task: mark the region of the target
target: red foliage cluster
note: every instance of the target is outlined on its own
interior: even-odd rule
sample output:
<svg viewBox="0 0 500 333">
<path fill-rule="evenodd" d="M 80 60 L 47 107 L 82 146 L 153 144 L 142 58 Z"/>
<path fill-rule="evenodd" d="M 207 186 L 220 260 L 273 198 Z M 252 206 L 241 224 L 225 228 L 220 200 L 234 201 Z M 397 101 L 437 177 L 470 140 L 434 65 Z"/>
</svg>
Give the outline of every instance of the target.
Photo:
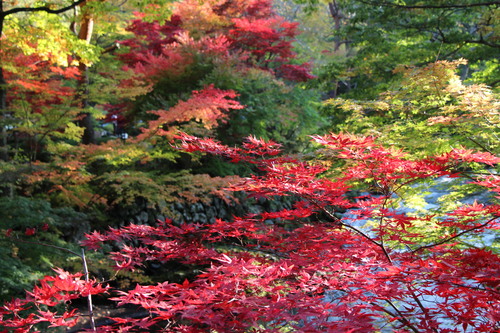
<svg viewBox="0 0 500 333">
<path fill-rule="evenodd" d="M 283 59 L 288 59 L 293 57 L 291 43 L 291 39 L 295 37 L 298 24 L 287 22 L 283 19 L 278 17 L 274 17 L 265 19 L 251 19 L 246 17 L 232 19 L 234 26 L 229 32 L 229 35 L 234 44 L 241 48 L 250 50 L 251 54 L 255 56 L 258 61 L 264 61 L 266 56 L 274 56 Z"/>
<path fill-rule="evenodd" d="M 215 126 L 220 122 L 225 120 L 228 111 L 234 109 L 240 109 L 244 108 L 241 104 L 233 100 L 237 95 L 233 90 L 222 90 L 215 88 L 212 84 L 200 91 L 194 91 L 190 99 L 186 101 L 181 101 L 167 111 L 161 110 L 150 111 L 150 113 L 157 115 L 158 119 L 149 122 L 148 128 L 144 128 L 143 133 L 135 139 L 141 140 L 153 134 L 165 135 L 169 135 L 173 136 L 173 133 L 167 131 L 162 128 L 164 124 L 171 124 L 175 122 L 180 123 L 192 120 L 203 122 L 205 128 L 211 128 Z"/>
<path fill-rule="evenodd" d="M 75 66 L 71 66 L 63 68 L 54 66 L 48 61 L 44 61 L 37 54 L 28 55 L 18 54 L 12 60 L 14 68 L 22 68 L 22 75 L 6 71 L 5 75 L 7 80 L 11 85 L 9 88 L 11 93 L 8 94 L 8 104 L 16 107 L 20 101 L 27 102 L 34 113 L 43 113 L 48 108 L 65 103 L 71 102 L 75 95 L 75 89 L 66 84 L 65 80 L 77 80 L 80 74 L 79 69 Z"/>
<path fill-rule="evenodd" d="M 0 325 L 11 330 L 5 330 L 2 332 L 26 332 L 37 331 L 33 328 L 36 324 L 43 323 L 49 323 L 51 327 L 71 327 L 75 325 L 80 316 L 76 309 L 65 311 L 61 314 L 55 309 L 50 310 L 52 307 L 91 295 L 107 293 L 108 287 L 103 286 L 95 280 L 84 281 L 82 273 L 72 274 L 59 269 L 53 269 L 57 274 L 57 276 L 45 276 L 31 292 L 27 292 L 28 296 L 25 300 L 16 299 L 6 303 L 0 309 Z M 36 311 L 33 311 L 33 305 L 36 305 Z"/>
<path fill-rule="evenodd" d="M 297 24 L 289 22 L 278 16 L 271 9 L 271 1 L 267 0 L 247 1 L 219 1 L 214 2 L 206 1 L 202 3 L 186 0 L 177 6 L 178 9 L 170 19 L 164 23 L 142 21 L 140 12 L 137 20 L 133 21 L 128 30 L 134 33 L 134 37 L 120 43 L 131 48 L 128 52 L 121 55 L 122 60 L 137 72 L 144 73 L 146 78 L 150 78 L 155 71 L 147 67 L 156 68 L 156 73 L 167 70 L 173 67 L 180 71 L 188 63 L 190 58 L 185 52 L 186 36 L 195 34 L 202 35 L 204 42 L 194 46 L 196 51 L 207 52 L 202 49 L 200 45 L 219 45 L 218 53 L 223 59 L 225 54 L 230 51 L 233 56 L 237 56 L 241 59 L 249 59 L 248 64 L 255 65 L 268 69 L 274 68 L 277 73 L 290 80 L 301 81 L 311 78 L 308 64 L 298 65 L 289 64 L 290 60 L 294 58 L 295 54 L 292 49 L 292 43 L 297 34 Z M 205 11 L 199 21 L 193 22 L 197 17 L 199 9 Z M 194 24 L 201 25 L 196 27 L 190 26 Z M 221 45 L 220 40 L 227 41 Z M 181 51 L 182 57 L 178 56 Z"/>
<path fill-rule="evenodd" d="M 445 176 L 460 177 L 456 170 L 457 163 L 473 162 L 492 164 L 500 162 L 495 156 L 461 150 L 414 161 L 402 152 L 380 146 L 372 138 L 332 134 L 312 139 L 325 147 L 321 154 L 345 163 L 343 174 L 333 180 L 326 176 L 328 169 L 324 163 L 302 161 L 280 155 L 279 145 L 251 138 L 240 147 L 228 147 L 209 139 L 201 139 L 186 135 L 179 135 L 179 148 L 188 151 L 199 151 L 223 156 L 233 161 L 248 161 L 260 170 L 259 174 L 233 186 L 232 190 L 243 190 L 257 197 L 292 196 L 297 199 L 293 207 L 279 212 L 256 214 L 208 224 L 175 225 L 170 220 L 159 222 L 157 226 L 136 225 L 89 234 L 83 245 L 95 249 L 106 242 L 120 248 L 111 254 L 119 269 L 136 269 L 148 261 L 162 262 L 175 261 L 204 268 L 194 279 L 180 283 L 165 282 L 122 291 L 114 299 L 120 305 L 134 304 L 148 312 L 149 316 L 137 319 L 114 318 L 114 324 L 98 328 L 102 332 L 145 331 L 180 332 L 278 332 L 285 330 L 300 332 L 373 332 L 387 326 L 394 332 L 493 332 L 499 329 L 500 311 L 500 258 L 489 250 L 460 245 L 459 240 L 472 234 L 479 235 L 499 228 L 500 205 L 480 204 L 465 205 L 437 218 L 432 215 L 409 215 L 391 208 L 390 203 L 395 193 L 411 182 Z M 53 305 L 56 300 L 64 302 L 76 292 L 85 295 L 85 291 L 75 289 L 67 276 L 57 278 L 71 287 L 56 289 L 48 277 L 31 295 L 32 304 Z M 27 317 L 18 316 L 19 304 L 24 308 L 27 301 L 16 300 L 3 307 L 1 325 L 27 333 L 35 317 L 47 319 L 40 311 Z M 378 188 L 378 195 L 362 195 L 352 199 L 351 186 L 368 181 Z M 497 191 L 499 177 L 491 176 L 475 183 Z M 460 156 L 461 161 L 452 160 L 453 156 Z"/>
<path fill-rule="evenodd" d="M 148 54 L 152 54 L 156 56 L 161 55 L 165 46 L 174 43 L 176 34 L 182 31 L 181 24 L 181 18 L 177 15 L 172 15 L 169 21 L 161 25 L 157 22 L 147 22 L 140 19 L 144 16 L 140 13 L 136 13 L 137 19 L 133 21 L 128 27 L 127 30 L 134 33 L 135 38 L 129 39 L 119 43 L 130 48 L 132 51 L 121 55 L 120 57 L 124 63 L 131 65 L 138 63 L 144 62 L 143 55 Z"/>
<path fill-rule="evenodd" d="M 144 94 L 152 89 L 163 80 L 183 81 L 185 75 L 188 85 L 192 86 L 191 67 L 202 61 L 205 66 L 211 63 L 232 67 L 239 71 L 257 67 L 287 80 L 298 82 L 303 82 L 312 78 L 309 64 L 291 64 L 295 56 L 292 45 L 298 32 L 296 23 L 288 22 L 274 13 L 271 0 L 246 1 L 241 0 L 203 1 L 184 0 L 177 3 L 170 19 L 162 23 L 145 18 L 143 14 L 136 13 L 137 19 L 132 22 L 128 28 L 135 36 L 119 43 L 127 47 L 127 51 L 118 55 L 125 64 L 124 69 L 134 75 L 121 81 L 120 87 L 130 93 Z M 147 132 L 153 132 L 161 125 L 171 126 L 177 122 L 186 122 L 186 112 L 179 112 L 179 105 L 167 110 L 152 111 L 162 115 L 148 127 Z M 220 108 L 205 108 L 197 111 L 189 108 L 199 116 L 192 117 L 213 128 L 216 117 L 220 120 L 224 118 Z M 120 110 L 112 114 L 120 119 L 120 125 L 124 124 L 123 117 L 127 109 L 132 108 L 132 104 L 119 103 Z M 194 96 L 190 100 L 195 100 L 198 96 Z M 227 91 L 228 96 L 234 92 Z M 215 112 L 206 112 L 210 109 Z"/>
</svg>

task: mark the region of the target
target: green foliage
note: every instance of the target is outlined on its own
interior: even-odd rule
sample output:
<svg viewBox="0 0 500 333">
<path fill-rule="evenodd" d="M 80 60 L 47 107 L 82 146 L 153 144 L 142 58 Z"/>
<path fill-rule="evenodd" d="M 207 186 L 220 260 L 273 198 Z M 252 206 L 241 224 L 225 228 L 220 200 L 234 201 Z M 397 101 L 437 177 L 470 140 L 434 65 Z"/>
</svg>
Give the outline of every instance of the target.
<svg viewBox="0 0 500 333">
<path fill-rule="evenodd" d="M 167 193 L 157 180 L 153 180 L 151 176 L 143 172 L 127 170 L 128 171 L 107 172 L 95 178 L 94 182 L 97 186 L 101 196 L 105 198 L 108 206 L 115 207 L 126 210 L 138 210 L 134 207 L 140 208 L 142 201 L 153 207 L 166 197 Z"/>
<path fill-rule="evenodd" d="M 35 228 L 47 224 L 59 229 L 73 226 L 70 225 L 74 223 L 74 227 L 78 227 L 79 224 L 84 224 L 87 218 L 84 213 L 79 213 L 67 207 L 59 208 L 53 208 L 49 203 L 44 200 L 25 198 L 27 197 L 15 197 L 11 198 L 5 197 L 0 201 L 0 221 L 2 229 L 10 228 L 11 229 Z"/>
<path fill-rule="evenodd" d="M 16 183 L 22 178 L 25 173 L 29 173 L 32 169 L 28 166 L 24 165 L 24 163 L 19 163 L 19 161 L 14 161 L 10 162 L 0 161 L 0 196 L 12 196 L 14 193 L 16 187 Z"/>
<path fill-rule="evenodd" d="M 0 297 L 0 301 L 7 301 L 14 297 L 19 297 L 23 296 L 25 290 L 33 286 L 34 283 L 50 271 L 45 263 L 43 263 L 45 270 L 41 269 L 40 264 L 32 265 L 25 264 L 17 257 L 19 249 L 15 244 L 8 244 L 3 239 L 0 243 L 0 286 L 1 290 Z M 40 251 L 44 251 L 45 249 L 36 248 Z M 26 253 L 27 256 L 34 254 L 32 253 Z"/>
<path fill-rule="evenodd" d="M 313 0 L 294 0 L 302 6 L 296 8 L 296 12 L 310 12 L 312 18 L 328 14 L 330 18 L 328 32 L 315 36 L 306 33 L 309 38 L 301 41 L 307 46 L 313 49 L 315 45 L 323 45 L 323 52 L 310 53 L 320 66 L 333 62 L 342 64 L 343 68 L 336 70 L 337 75 L 347 77 L 347 85 L 339 90 L 334 83 L 326 90 L 335 95 L 342 93 L 346 98 L 361 99 L 372 99 L 387 89 L 394 77 L 392 70 L 399 65 L 419 66 L 437 60 L 452 60 L 464 58 L 470 61 L 461 78 L 473 77 L 475 83 L 483 83 L 493 87 L 498 86 L 499 71 L 494 69 L 500 56 L 498 40 L 499 32 L 498 21 L 499 11 L 496 3 L 477 1 L 471 1 L 459 4 L 447 1 L 422 1 L 418 0 L 398 1 L 393 0 L 383 1 L 349 0 L 321 1 Z M 332 71 L 327 67 L 317 68 L 320 77 Z M 330 41 L 329 45 L 324 44 L 325 39 Z"/>
<path fill-rule="evenodd" d="M 306 135 L 314 133 L 321 124 L 322 120 L 317 110 L 317 105 L 319 101 L 319 97 L 316 91 L 297 86 L 289 86 L 276 79 L 268 72 L 258 69 L 252 69 L 243 74 L 235 73 L 221 83 L 223 89 L 235 89 L 240 95 L 238 99 L 245 109 L 232 111 L 228 123 L 219 127 L 217 137 L 223 141 L 230 144 L 241 141 L 244 137 L 251 135 L 280 142 L 290 151 L 302 150 L 307 142 Z"/>
<path fill-rule="evenodd" d="M 470 66 L 471 74 L 471 79 L 467 80 L 477 84 L 482 83 L 486 83 L 486 85 L 490 86 L 498 93 L 499 88 L 498 84 L 500 81 L 500 67 L 498 58 L 489 60 L 480 61 Z"/>
<path fill-rule="evenodd" d="M 226 187 L 230 182 L 239 180 L 238 176 L 228 177 L 212 177 L 206 174 L 192 174 L 187 171 L 182 171 L 171 174 L 135 171 L 122 171 L 105 173 L 96 178 L 93 183 L 100 196 L 106 199 L 106 204 L 112 216 L 124 219 L 131 218 L 146 210 L 153 212 L 157 215 L 171 215 L 171 203 L 192 203 L 201 202 L 207 204 L 215 197 L 219 197 L 227 201 L 235 200 L 231 195 L 219 189 Z M 154 216 L 151 222 L 155 222 Z"/>
<path fill-rule="evenodd" d="M 247 177 L 251 175 L 254 171 L 251 166 L 243 163 L 239 164 L 230 163 L 230 162 L 222 158 L 213 156 L 205 156 L 199 160 L 200 164 L 193 168 L 193 172 L 197 174 L 205 174 L 209 175 L 213 177 L 221 177 L 237 175 L 243 177 Z"/>
<path fill-rule="evenodd" d="M 192 57 L 193 62 L 185 67 L 181 73 L 174 73 L 165 71 L 162 76 L 149 93 L 137 97 L 134 103 L 134 107 L 127 116 L 132 120 L 148 120 L 155 118 L 147 113 L 148 111 L 162 109 L 166 110 L 175 105 L 180 100 L 185 100 L 191 95 L 192 91 L 203 88 L 204 79 L 214 70 L 213 59 L 197 54 Z"/>
<path fill-rule="evenodd" d="M 326 102 L 325 107 L 331 118 L 334 131 L 345 131 L 375 135 L 383 142 L 406 148 L 417 154 L 427 155 L 433 153 L 442 153 L 453 147 L 463 146 L 493 152 L 499 152 L 498 140 L 500 120 L 498 110 L 499 101 L 491 90 L 483 85 L 465 85 L 455 73 L 457 67 L 466 63 L 462 61 L 449 62 L 440 61 L 421 67 L 400 67 L 396 71 L 402 75 L 398 82 L 393 85 L 394 89 L 379 95 L 377 100 L 368 101 L 333 99 Z"/>
<path fill-rule="evenodd" d="M 317 2 L 313 6 L 318 6 L 318 10 L 310 10 L 314 7 L 309 7 L 301 1 L 273 0 L 274 7 L 278 14 L 283 17 L 292 22 L 300 22 L 299 29 L 300 33 L 297 37 L 297 42 L 294 43 L 294 50 L 303 61 L 308 62 L 314 59 L 314 64 L 318 65 L 322 65 L 330 61 L 332 54 L 324 51 L 329 51 L 336 37 L 332 29 L 332 19 L 327 7 L 329 1 L 321 1 L 321 8 Z M 336 55 L 346 55 L 345 48 Z"/>
<path fill-rule="evenodd" d="M 71 256 L 67 252 L 38 244 L 41 242 L 70 249 L 76 249 L 76 240 L 82 237 L 83 233 L 89 231 L 88 217 L 84 214 L 75 211 L 69 207 L 53 208 L 47 201 L 40 199 L 33 199 L 15 196 L 11 198 L 3 197 L 0 201 L 0 291 L 0 298 L 3 300 L 22 295 L 25 289 L 31 287 L 34 282 L 44 275 L 49 274 L 54 266 L 67 266 Z"/>
</svg>

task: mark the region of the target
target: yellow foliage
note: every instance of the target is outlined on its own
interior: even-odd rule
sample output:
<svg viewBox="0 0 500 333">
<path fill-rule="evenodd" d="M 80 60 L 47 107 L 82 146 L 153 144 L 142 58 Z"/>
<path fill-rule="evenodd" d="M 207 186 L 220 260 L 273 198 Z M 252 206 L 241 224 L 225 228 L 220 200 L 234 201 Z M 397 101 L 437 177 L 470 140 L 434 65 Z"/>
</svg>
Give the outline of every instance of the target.
<svg viewBox="0 0 500 333">
<path fill-rule="evenodd" d="M 437 61 L 422 67 L 399 66 L 394 72 L 403 75 L 397 87 L 380 95 L 380 99 L 373 101 L 361 101 L 336 99 L 328 101 L 326 105 L 342 110 L 347 114 L 345 122 L 339 126 L 344 131 L 352 131 L 377 136 L 386 143 L 395 144 L 427 152 L 442 152 L 459 145 L 471 146 L 486 151 L 494 152 L 500 148 L 498 137 L 500 133 L 500 101 L 491 89 L 483 84 L 465 84 L 456 73 L 458 68 L 467 64 L 466 60 L 461 59 L 453 61 Z"/>
<path fill-rule="evenodd" d="M 10 48 L 19 50 L 26 55 L 36 54 L 43 60 L 48 61 L 56 65 L 66 67 L 72 65 L 68 60 L 78 58 L 88 66 L 97 61 L 100 54 L 99 47 L 90 45 L 83 40 L 79 40 L 77 36 L 73 34 L 61 17 L 43 12 L 36 12 L 17 17 L 9 17 L 5 24 L 3 33 L 5 39 L 8 43 Z"/>
<path fill-rule="evenodd" d="M 214 6 L 224 1 L 216 0 L 207 0 L 203 1 L 197 0 L 188 0 L 174 4 L 174 13 L 183 18 L 182 21 L 183 28 L 188 30 L 193 37 L 200 38 L 204 36 L 209 31 L 215 31 L 220 30 L 221 27 L 227 26 L 231 23 L 227 18 L 217 15 L 214 11 Z"/>
</svg>

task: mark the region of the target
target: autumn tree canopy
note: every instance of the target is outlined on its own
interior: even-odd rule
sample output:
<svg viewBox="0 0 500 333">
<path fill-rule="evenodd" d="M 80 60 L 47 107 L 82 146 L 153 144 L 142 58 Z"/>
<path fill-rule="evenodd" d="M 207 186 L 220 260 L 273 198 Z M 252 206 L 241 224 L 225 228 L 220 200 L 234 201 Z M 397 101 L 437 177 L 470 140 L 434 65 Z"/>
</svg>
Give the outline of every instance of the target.
<svg viewBox="0 0 500 333">
<path fill-rule="evenodd" d="M 495 332 L 500 330 L 499 179 L 498 19 L 498 2 L 402 1 L 339 0 L 329 1 L 232 0 L 21 2 L 0 0 L 0 332 L 305 332 Z"/>
</svg>

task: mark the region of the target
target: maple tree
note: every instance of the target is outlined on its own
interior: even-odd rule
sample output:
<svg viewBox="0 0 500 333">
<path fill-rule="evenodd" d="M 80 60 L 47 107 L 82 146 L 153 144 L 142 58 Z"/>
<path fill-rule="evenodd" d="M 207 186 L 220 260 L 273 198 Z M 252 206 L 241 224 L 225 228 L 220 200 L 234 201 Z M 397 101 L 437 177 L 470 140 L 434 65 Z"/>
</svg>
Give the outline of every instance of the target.
<svg viewBox="0 0 500 333">
<path fill-rule="evenodd" d="M 78 109 L 74 108 L 75 90 L 70 83 L 79 79 L 79 71 L 73 66 L 62 68 L 52 65 L 49 61 L 45 61 L 37 55 L 26 56 L 18 55 L 15 59 L 16 65 L 25 66 L 22 75 L 14 72 L 7 73 L 6 78 L 11 82 L 10 93 L 7 99 L 9 106 L 8 117 L 4 117 L 4 125 L 11 129 L 9 135 L 14 157 L 25 155 L 30 161 L 36 161 L 44 150 L 43 146 L 62 138 L 72 140 L 79 140 L 82 132 L 80 128 L 71 122 L 78 116 Z"/>
<path fill-rule="evenodd" d="M 118 55 L 125 64 L 124 69 L 134 76 L 121 81 L 121 89 L 128 91 L 126 98 L 119 102 L 120 108 L 115 108 L 114 115 L 120 118 L 123 125 L 127 121 L 133 133 L 133 122 L 151 121 L 151 113 L 159 117 L 150 124 L 149 133 L 160 127 L 176 127 L 190 120 L 195 120 L 207 128 L 217 127 L 219 120 L 227 120 L 238 116 L 247 117 L 257 115 L 245 114 L 243 108 L 233 108 L 227 117 L 222 115 L 216 106 L 204 108 L 213 112 L 192 112 L 180 107 L 185 104 L 176 105 L 178 100 L 195 99 L 196 92 L 211 86 L 226 91 L 244 105 L 259 97 L 246 91 L 256 78 L 256 72 L 262 72 L 258 79 L 267 79 L 270 85 L 276 86 L 281 79 L 291 82 L 302 82 L 311 79 L 309 63 L 294 63 L 295 55 L 292 44 L 298 33 L 296 23 L 288 22 L 273 12 L 269 0 L 249 1 L 185 1 L 175 3 L 172 16 L 167 20 L 155 19 L 142 13 L 136 13 L 136 20 L 132 21 L 128 28 L 135 36 L 119 43 L 126 49 Z M 280 82 L 283 91 L 288 88 Z M 262 119 L 255 119 L 252 123 L 258 123 Z M 212 103 L 206 98 L 205 103 Z"/>
<path fill-rule="evenodd" d="M 68 109 L 76 107 L 76 92 L 72 87 L 72 80 L 81 80 L 75 65 L 85 66 L 97 60 L 99 48 L 89 44 L 83 39 L 79 39 L 65 24 L 64 14 L 72 10 L 76 13 L 76 8 L 84 6 L 85 1 L 78 1 L 67 3 L 23 3 L 0 1 L 0 56 L 2 63 L 0 67 L 0 104 L 2 127 L 2 159 L 7 160 L 14 154 L 8 152 L 8 146 L 14 137 L 19 133 L 38 145 L 48 134 L 67 129 L 71 132 L 68 138 L 72 140 L 79 136 L 75 127 L 67 124 L 75 119 L 77 112 Z M 50 130 L 46 131 L 47 122 L 37 120 L 41 117 L 56 123 Z M 33 158 L 35 149 L 26 149 Z M 33 99 L 33 93 L 40 94 L 39 99 Z M 30 124 L 31 129 L 26 131 L 26 123 Z M 37 139 L 37 132 L 42 132 Z M 49 67 L 52 73 L 48 75 Z M 60 97 L 51 95 L 56 95 L 60 92 Z M 61 102 L 64 96 L 65 102 Z"/>
<path fill-rule="evenodd" d="M 439 177 L 465 177 L 479 188 L 499 192 L 500 179 L 494 174 L 471 174 L 462 167 L 473 162 L 493 167 L 500 159 L 490 154 L 457 148 L 443 154 L 414 159 L 402 151 L 384 147 L 376 143 L 374 138 L 342 134 L 314 136 L 313 141 L 322 146 L 322 159 L 305 161 L 281 154 L 280 145 L 251 137 L 240 147 L 229 147 L 212 140 L 180 134 L 178 147 L 185 151 L 218 154 L 234 162 L 247 162 L 259 169 L 260 173 L 231 186 L 231 190 L 244 190 L 257 197 L 293 196 L 297 199 L 292 209 L 237 217 L 230 221 L 218 220 L 214 223 L 175 225 L 168 219 L 155 225 L 131 225 L 88 234 L 82 245 L 95 250 L 108 243 L 116 248 L 109 254 L 120 270 L 132 270 L 142 267 L 147 261 L 166 262 L 177 260 L 185 264 L 200 267 L 200 274 L 181 283 L 167 281 L 154 285 L 138 285 L 133 289 L 120 291 L 112 298 L 119 306 L 133 305 L 143 309 L 149 314 L 141 318 L 112 318 L 113 323 L 99 327 L 93 331 L 116 332 L 127 330 L 177 332 L 231 332 L 292 330 L 303 332 L 371 332 L 389 327 L 394 332 L 492 332 L 499 328 L 499 280 L 500 262 L 497 254 L 487 248 L 471 247 L 464 242 L 470 237 L 484 235 L 498 230 L 500 205 L 493 203 L 474 203 L 460 206 L 440 216 L 431 213 L 413 214 L 398 211 L 399 196 L 414 183 Z M 14 300 L 3 306 L 1 325 L 26 333 L 39 322 L 71 326 L 78 313 L 71 309 L 57 315 L 50 309 L 55 303 L 110 290 L 94 280 L 85 285 L 80 282 L 80 276 L 57 270 L 58 276 L 45 278 L 25 300 Z M 343 162 L 343 172 L 336 178 L 327 177 L 332 160 Z M 361 185 L 376 187 L 377 194 L 352 195 Z M 26 316 L 20 315 L 31 306 L 36 306 L 35 312 Z"/>
<path fill-rule="evenodd" d="M 50 1 L 41 3 L 36 1 L 26 1 L 22 3 L 1 0 L 0 5 L 0 57 L 2 63 L 0 67 L 0 105 L 2 128 L 2 159 L 7 160 L 16 155 L 16 147 L 10 151 L 13 138 L 19 133 L 40 144 L 48 135 L 37 136 L 17 124 L 31 118 L 46 117 L 56 121 L 60 127 L 52 130 L 63 132 L 67 129 L 71 132 L 68 136 L 60 135 L 58 139 L 76 140 L 85 143 L 95 143 L 94 122 L 103 114 L 91 92 L 92 81 L 89 68 L 99 63 L 104 54 L 115 49 L 116 44 L 99 37 L 115 37 L 128 20 L 130 10 L 141 8 L 147 13 L 149 7 L 154 6 L 150 0 L 137 1 L 132 4 L 119 4 L 108 1 Z M 38 86 L 27 94 L 35 91 L 41 95 L 36 104 L 32 105 L 33 99 L 24 95 L 28 84 Z M 64 90 L 65 103 L 50 103 L 53 97 L 54 90 Z M 44 132 L 45 122 L 31 121 L 31 127 L 36 131 Z M 46 87 L 47 75 L 46 71 L 49 67 L 56 70 L 52 74 L 50 89 Z M 75 75 L 70 80 L 62 74 L 70 71 Z M 166 15 L 169 6 L 156 11 Z M 23 107 L 12 101 L 22 101 Z M 117 14 L 117 8 L 126 13 Z M 100 41 L 94 41 L 92 36 L 100 38 Z M 40 111 L 40 105 L 44 105 L 43 112 Z M 27 154 L 35 155 L 29 150 Z M 24 69 L 30 68 L 26 74 Z M 123 33 L 117 38 L 123 38 Z"/>
</svg>

